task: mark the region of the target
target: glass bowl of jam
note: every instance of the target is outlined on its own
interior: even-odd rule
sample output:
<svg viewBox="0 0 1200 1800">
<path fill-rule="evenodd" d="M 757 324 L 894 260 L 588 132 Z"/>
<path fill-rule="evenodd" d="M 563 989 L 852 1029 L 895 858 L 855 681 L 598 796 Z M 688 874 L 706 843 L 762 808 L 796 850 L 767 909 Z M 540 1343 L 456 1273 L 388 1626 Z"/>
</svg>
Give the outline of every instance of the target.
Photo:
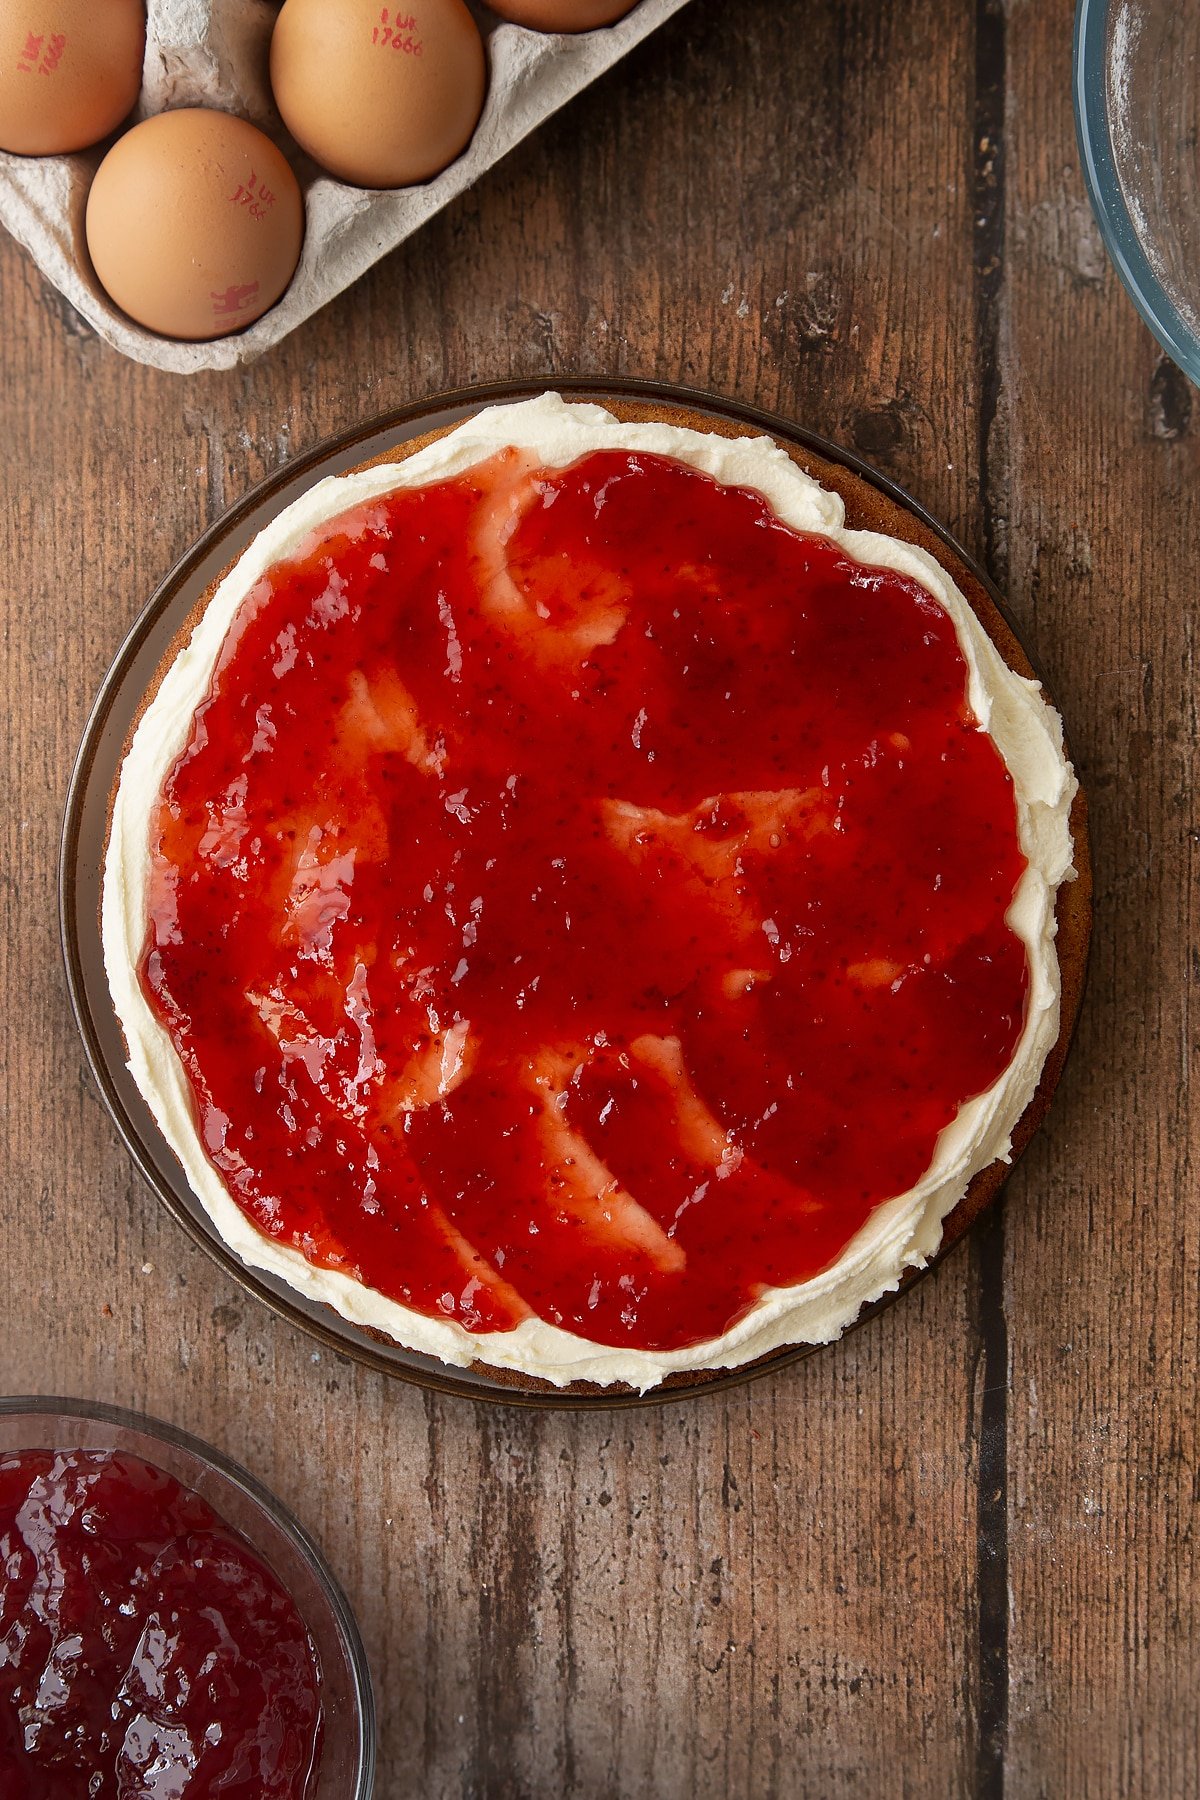
<svg viewBox="0 0 1200 1800">
<path fill-rule="evenodd" d="M 220 1453 L 174 1427 L 114 1407 L 54 1398 L 0 1398 L 0 1793 L 8 1800 L 108 1800 L 108 1796 L 161 1796 L 186 1800 L 367 1800 L 374 1783 L 374 1707 L 367 1660 L 352 1613 L 320 1551 L 278 1500 Z"/>
</svg>

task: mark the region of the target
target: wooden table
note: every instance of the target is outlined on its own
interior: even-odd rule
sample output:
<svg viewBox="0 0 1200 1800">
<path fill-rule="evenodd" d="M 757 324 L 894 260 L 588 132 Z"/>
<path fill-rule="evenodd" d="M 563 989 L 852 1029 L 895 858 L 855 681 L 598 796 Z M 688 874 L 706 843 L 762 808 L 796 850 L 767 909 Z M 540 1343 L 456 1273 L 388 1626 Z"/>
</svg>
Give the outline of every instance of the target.
<svg viewBox="0 0 1200 1800">
<path fill-rule="evenodd" d="M 325 1546 L 362 1620 L 381 1702 L 381 1800 L 881 1796 L 1186 1796 L 1200 1792 L 1197 1375 L 1199 1233 L 1188 1086 L 1198 898 L 1193 644 L 1200 523 L 1200 404 L 1139 324 L 1104 254 L 1081 187 L 1069 96 L 1071 6 L 940 0 L 893 8 L 873 0 L 699 0 L 357 287 L 246 372 L 184 379 L 127 364 L 97 340 L 8 240 L 1 242 L 0 423 L 8 740 L 2 945 L 7 1170 L 0 1196 L 0 1388 L 105 1397 L 177 1421 L 219 1444 L 275 1487 Z M 428 1396 L 342 1361 L 255 1305 L 181 1233 L 135 1175 L 85 1072 L 59 965 L 54 876 L 62 795 L 91 698 L 126 628 L 177 553 L 263 473 L 323 438 L 410 398 L 477 378 L 656 375 L 766 405 L 856 448 L 909 487 L 991 567 L 1063 707 L 1092 804 L 1098 901 L 1090 993 L 1074 1058 L 1049 1120 L 990 1221 L 915 1293 L 838 1347 L 736 1393 L 633 1414 L 538 1415 Z"/>
</svg>

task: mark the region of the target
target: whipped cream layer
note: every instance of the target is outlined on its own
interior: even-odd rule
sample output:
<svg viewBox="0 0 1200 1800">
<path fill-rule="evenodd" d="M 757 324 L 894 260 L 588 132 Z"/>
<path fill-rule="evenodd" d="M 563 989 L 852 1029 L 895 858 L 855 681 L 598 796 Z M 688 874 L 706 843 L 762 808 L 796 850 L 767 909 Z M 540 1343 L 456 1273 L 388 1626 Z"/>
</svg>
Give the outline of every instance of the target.
<svg viewBox="0 0 1200 1800">
<path fill-rule="evenodd" d="M 885 535 L 845 529 L 843 502 L 802 471 L 782 448 L 766 437 L 725 438 L 662 423 L 622 423 L 596 405 L 571 403 L 550 392 L 532 401 L 487 409 L 405 460 L 323 480 L 286 508 L 258 535 L 222 582 L 137 726 L 119 778 L 104 869 L 102 928 L 107 975 L 137 1085 L 219 1235 L 249 1265 L 269 1272 L 356 1325 L 378 1330 L 408 1348 L 461 1367 L 477 1361 L 522 1372 L 560 1387 L 578 1380 L 650 1390 L 672 1372 L 736 1367 L 785 1345 L 825 1343 L 839 1336 L 864 1306 L 897 1286 L 906 1267 L 922 1265 L 937 1250 L 944 1220 L 977 1172 L 1010 1154 L 1012 1129 L 1032 1099 L 1059 1028 L 1059 972 L 1054 942 L 1056 889 L 1073 874 L 1069 814 L 1077 783 L 1063 750 L 1061 722 L 1037 685 L 1010 671 L 952 579 L 927 552 Z M 823 535 L 862 565 L 889 568 L 920 584 L 949 615 L 968 666 L 970 706 L 1011 774 L 1025 869 L 1006 918 L 1027 951 L 1029 982 L 1025 1023 L 1011 1063 L 990 1089 L 964 1105 L 938 1138 L 932 1163 L 916 1186 L 879 1206 L 831 1267 L 809 1281 L 765 1291 L 749 1311 L 721 1336 L 674 1351 L 629 1350 L 597 1343 L 534 1317 L 505 1332 L 469 1333 L 453 1320 L 428 1317 L 391 1300 L 345 1273 L 314 1266 L 297 1251 L 262 1235 L 234 1202 L 199 1142 L 189 1084 L 170 1038 L 143 996 L 137 972 L 146 939 L 150 817 L 164 781 L 187 742 L 229 626 L 254 585 L 273 565 L 297 553 L 328 520 L 377 495 L 454 476 L 509 446 L 530 450 L 546 468 L 562 468 L 594 450 L 639 451 L 676 458 L 725 484 L 756 490 L 784 524 Z"/>
</svg>

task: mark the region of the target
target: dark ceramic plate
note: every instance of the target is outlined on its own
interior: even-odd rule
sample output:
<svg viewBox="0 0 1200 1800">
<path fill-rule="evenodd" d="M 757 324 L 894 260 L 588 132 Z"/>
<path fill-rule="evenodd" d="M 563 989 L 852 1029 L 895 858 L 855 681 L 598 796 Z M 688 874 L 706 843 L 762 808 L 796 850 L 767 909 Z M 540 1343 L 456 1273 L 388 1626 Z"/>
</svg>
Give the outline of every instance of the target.
<svg viewBox="0 0 1200 1800">
<path fill-rule="evenodd" d="M 99 924 L 101 871 L 110 800 L 128 733 L 163 657 L 205 591 L 273 516 L 316 482 L 392 452 L 412 440 L 452 425 L 486 405 L 529 398 L 545 385 L 506 383 L 465 390 L 411 405 L 314 450 L 273 475 L 214 524 L 166 577 L 123 643 L 90 715 L 68 792 L 62 838 L 59 882 L 62 941 L 71 999 L 93 1074 L 121 1135 L 142 1174 L 178 1222 L 251 1294 L 331 1348 L 412 1383 L 479 1399 L 538 1406 L 579 1407 L 645 1404 L 728 1387 L 811 1354 L 811 1345 L 783 1349 L 740 1369 L 674 1378 L 645 1396 L 612 1390 L 513 1386 L 512 1378 L 477 1365 L 466 1371 L 377 1339 L 265 1272 L 248 1268 L 221 1240 L 185 1179 L 126 1068 L 123 1040 L 105 979 Z M 629 417 L 684 411 L 697 426 L 727 433 L 752 428 L 788 444 L 820 479 L 844 492 L 848 523 L 868 525 L 921 543 L 949 568 L 1008 661 L 1024 673 L 1032 672 L 995 589 L 964 551 L 904 492 L 856 458 L 810 433 L 749 407 L 650 383 L 559 381 L 553 385 L 572 397 L 611 405 Z M 1080 879 L 1060 891 L 1059 916 L 1063 987 L 1062 1030 L 1036 1096 L 1014 1133 L 1014 1159 L 1042 1117 L 1062 1068 L 1081 997 L 1090 922 L 1090 878 L 1085 811 L 1081 795 L 1072 820 Z M 1000 1189 L 1008 1164 L 982 1171 L 945 1223 L 938 1262 Z M 890 1294 L 861 1313 L 859 1324 L 896 1296 Z M 922 1272 L 913 1270 L 901 1281 L 901 1292 Z"/>
</svg>

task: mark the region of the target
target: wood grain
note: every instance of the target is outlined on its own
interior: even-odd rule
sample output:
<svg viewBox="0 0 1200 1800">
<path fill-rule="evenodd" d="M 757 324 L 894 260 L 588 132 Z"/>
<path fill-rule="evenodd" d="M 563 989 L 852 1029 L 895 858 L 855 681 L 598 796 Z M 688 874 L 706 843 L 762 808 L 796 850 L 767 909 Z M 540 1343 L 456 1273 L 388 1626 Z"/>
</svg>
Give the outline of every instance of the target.
<svg viewBox="0 0 1200 1800">
<path fill-rule="evenodd" d="M 1012 1191 L 1002 1280 L 1011 1349 L 1008 1442 L 1011 1603 L 1008 1767 L 1013 1791 L 1033 1796 L 1200 1792 L 1196 1370 L 1200 1220 L 1192 1149 L 1198 1121 L 1187 1078 L 1198 1027 L 1191 993 L 1197 972 L 1195 562 L 1200 536 L 1200 440 L 1192 426 L 1193 393 L 1139 324 L 1106 260 L 1082 195 L 1054 98 L 1068 80 L 1068 46 L 1024 7 L 1009 33 L 1008 140 L 1026 146 L 1005 180 L 1008 248 L 1001 330 L 1002 385 L 989 486 L 1006 497 L 997 543 L 1010 586 L 1047 663 L 1065 676 L 1060 696 L 1075 723 L 1079 763 L 1093 801 L 1098 920 L 1091 993 L 1063 1107 Z M 1079 1232 L 1087 1262 L 1056 1253 L 1064 1218 Z M 1075 1122 L 1078 1150 L 1064 1155 Z"/>
<path fill-rule="evenodd" d="M 99 1396 L 180 1421 L 242 1459 L 290 1503 L 327 1549 L 362 1619 L 381 1699 L 382 1800 L 741 1797 L 1182 1795 L 1200 1790 L 1196 1509 L 1198 1230 L 1187 1079 L 1196 916 L 1192 635 L 1198 444 L 1191 390 L 1161 362 L 1102 257 L 1082 195 L 1068 101 L 1070 5 L 815 0 L 804 9 L 696 0 L 674 21 L 355 288 L 249 370 L 186 380 L 122 363 L 64 308 L 13 243 L 0 242 L 0 509 L 8 734 L 3 793 L 5 1181 L 0 1189 L 0 1388 Z M 636 1415 L 540 1416 L 419 1394 L 329 1355 L 252 1304 L 185 1239 L 136 1179 L 87 1080 L 60 973 L 53 885 L 60 802 L 91 697 L 126 628 L 169 563 L 226 504 L 295 451 L 410 397 L 476 379 L 569 372 L 681 379 L 776 409 L 867 454 L 989 560 L 1064 707 L 1093 800 L 1099 900 L 1091 993 L 1077 1056 L 1001 1216 L 911 1296 L 839 1347 L 739 1392 Z"/>
</svg>

